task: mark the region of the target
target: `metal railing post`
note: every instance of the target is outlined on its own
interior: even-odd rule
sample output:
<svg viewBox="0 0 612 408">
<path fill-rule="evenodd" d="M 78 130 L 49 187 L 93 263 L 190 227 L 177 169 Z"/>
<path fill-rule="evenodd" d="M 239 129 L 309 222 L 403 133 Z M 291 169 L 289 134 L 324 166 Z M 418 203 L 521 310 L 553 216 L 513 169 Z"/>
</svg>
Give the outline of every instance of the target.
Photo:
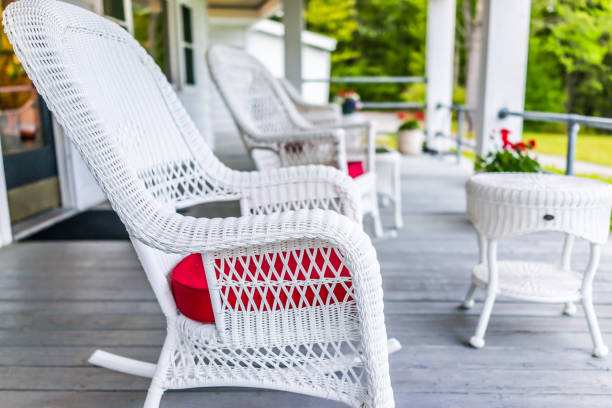
<svg viewBox="0 0 612 408">
<path fill-rule="evenodd" d="M 568 141 L 567 149 L 566 168 L 565 175 L 574 175 L 574 164 L 576 152 L 576 148 L 577 138 L 580 127 L 579 123 L 572 121 L 568 121 L 567 129 Z"/>
<path fill-rule="evenodd" d="M 460 164 L 461 160 L 462 151 L 463 137 L 463 131 L 464 119 L 465 111 L 459 108 L 457 111 L 457 155 L 456 160 L 457 158 L 457 164 Z"/>
</svg>

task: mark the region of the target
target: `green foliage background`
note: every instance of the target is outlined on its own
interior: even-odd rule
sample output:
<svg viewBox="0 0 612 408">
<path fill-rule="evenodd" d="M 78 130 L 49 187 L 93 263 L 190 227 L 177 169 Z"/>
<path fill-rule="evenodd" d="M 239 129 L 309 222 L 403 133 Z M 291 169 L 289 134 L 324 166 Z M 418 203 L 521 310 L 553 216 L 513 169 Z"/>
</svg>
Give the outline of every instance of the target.
<svg viewBox="0 0 612 408">
<path fill-rule="evenodd" d="M 612 0 L 533 0 L 526 96 L 526 109 L 559 112 L 571 112 L 612 118 Z M 306 13 L 307 29 L 333 37 L 339 42 L 337 50 L 332 56 L 332 76 L 424 75 L 427 0 L 308 0 Z M 363 101 L 423 101 L 426 87 L 422 84 L 410 85 L 402 84 L 362 85 L 354 84 L 353 88 L 361 95 Z M 456 75 L 455 102 L 463 103 L 467 61 L 465 40 L 462 22 L 463 2 L 477 0 L 457 0 L 456 64 L 458 69 Z M 346 89 L 347 85 L 333 85 L 331 92 Z"/>
</svg>

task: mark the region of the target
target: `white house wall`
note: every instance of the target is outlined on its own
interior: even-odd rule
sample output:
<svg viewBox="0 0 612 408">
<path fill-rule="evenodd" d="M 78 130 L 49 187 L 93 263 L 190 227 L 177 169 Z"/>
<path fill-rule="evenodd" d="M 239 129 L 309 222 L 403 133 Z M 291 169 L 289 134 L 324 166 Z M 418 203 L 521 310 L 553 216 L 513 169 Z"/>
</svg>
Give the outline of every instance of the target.
<svg viewBox="0 0 612 408">
<path fill-rule="evenodd" d="M 211 118 L 211 85 L 205 61 L 205 55 L 209 43 L 207 6 L 205 0 L 168 0 L 169 10 L 172 8 L 176 15 L 172 16 L 169 12 L 169 19 L 176 25 L 169 30 L 171 47 L 171 59 L 175 61 L 172 74 L 173 80 L 178 96 L 200 132 L 214 150 L 213 128 Z M 181 45 L 182 28 L 180 20 L 180 4 L 188 5 L 192 10 L 192 21 L 194 41 L 193 47 L 194 51 L 194 65 L 196 84 L 188 86 L 185 82 L 183 49 Z M 174 3 L 174 7 L 170 6 Z"/>
<path fill-rule="evenodd" d="M 331 57 L 330 52 L 308 46 L 304 46 L 302 51 L 303 55 L 302 72 L 305 79 L 326 79 L 330 77 L 331 69 Z M 310 102 L 323 104 L 328 103 L 329 95 L 329 82 L 306 82 L 302 84 L 302 94 L 306 101 Z"/>
</svg>

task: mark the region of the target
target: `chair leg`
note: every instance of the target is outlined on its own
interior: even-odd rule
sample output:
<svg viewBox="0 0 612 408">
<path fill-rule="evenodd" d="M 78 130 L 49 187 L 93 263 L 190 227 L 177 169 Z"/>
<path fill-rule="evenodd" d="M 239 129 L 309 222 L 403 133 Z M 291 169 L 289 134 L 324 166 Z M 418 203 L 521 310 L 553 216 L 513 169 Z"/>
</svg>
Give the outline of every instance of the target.
<svg viewBox="0 0 612 408">
<path fill-rule="evenodd" d="M 375 204 L 371 214 L 373 225 L 373 229 L 374 229 L 373 233 L 375 238 L 379 238 L 383 236 L 383 229 L 379 211 L 378 206 L 375 201 Z"/>
<path fill-rule="evenodd" d="M 401 202 L 396 196 L 396 199 L 394 205 L 394 218 L 395 227 L 400 230 L 403 226 L 403 220 L 402 213 Z"/>
<path fill-rule="evenodd" d="M 153 381 L 149 388 L 145 402 L 143 408 L 159 408 L 163 394 L 166 391 L 162 387 L 158 385 Z"/>
<path fill-rule="evenodd" d="M 394 165 L 394 200 L 395 222 L 396 228 L 399 229 L 403 227 L 402 207 L 401 184 L 401 158 L 398 152 L 395 156 L 396 158 Z"/>
<path fill-rule="evenodd" d="M 568 316 L 573 316 L 576 314 L 577 310 L 576 306 L 574 302 L 567 302 L 564 306 L 563 311 L 563 315 Z"/>
<path fill-rule="evenodd" d="M 474 302 L 474 297 L 477 286 L 476 284 L 472 283 L 469 288 L 467 292 L 465 297 L 460 306 L 460 308 L 466 310 L 470 309 L 474 306 L 475 300 Z"/>
<path fill-rule="evenodd" d="M 487 292 L 483 307 L 475 333 L 470 340 L 471 345 L 476 348 L 481 348 L 484 346 L 485 342 L 484 338 L 496 297 L 498 284 L 497 255 L 497 240 L 489 240 L 487 243 L 487 259 L 489 276 L 488 277 Z"/>
</svg>

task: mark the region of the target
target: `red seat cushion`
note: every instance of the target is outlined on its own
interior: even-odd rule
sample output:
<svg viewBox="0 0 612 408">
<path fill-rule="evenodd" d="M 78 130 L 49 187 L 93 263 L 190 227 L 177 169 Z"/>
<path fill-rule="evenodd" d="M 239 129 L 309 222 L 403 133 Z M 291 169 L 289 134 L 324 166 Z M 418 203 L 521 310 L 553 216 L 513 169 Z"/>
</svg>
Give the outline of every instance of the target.
<svg viewBox="0 0 612 408">
<path fill-rule="evenodd" d="M 234 280 L 257 281 L 306 281 L 306 274 L 310 279 L 333 278 L 340 268 L 340 277 L 350 277 L 350 272 L 342 263 L 335 250 L 327 248 L 308 250 L 296 250 L 289 252 L 216 260 L 215 265 L 217 280 L 222 270 L 225 276 L 231 275 Z M 303 285 L 281 285 L 270 287 L 258 287 L 242 288 L 238 295 L 234 286 L 221 284 L 221 291 L 231 309 L 243 311 L 266 311 L 332 304 L 338 301 L 349 301 L 353 299 L 349 291 L 352 285 L 351 280 L 345 280 L 345 284 L 333 284 L 328 281 L 324 283 Z M 171 273 L 171 285 L 177 307 L 182 314 L 193 320 L 205 323 L 214 323 L 214 315 L 201 255 L 192 253 L 175 266 Z M 298 260 L 302 267 L 299 271 Z M 313 259 L 316 266 L 312 265 Z"/>
<path fill-rule="evenodd" d="M 206 323 L 210 323 L 214 322 L 214 315 L 201 255 L 199 254 L 192 254 L 180 261 L 171 272 L 171 281 L 173 294 L 177 307 L 183 315 L 193 320 Z"/>
<path fill-rule="evenodd" d="M 356 161 L 352 162 L 348 162 L 348 173 L 351 178 L 356 178 L 364 174 L 365 173 L 364 169 L 363 162 L 359 161 Z"/>
</svg>

